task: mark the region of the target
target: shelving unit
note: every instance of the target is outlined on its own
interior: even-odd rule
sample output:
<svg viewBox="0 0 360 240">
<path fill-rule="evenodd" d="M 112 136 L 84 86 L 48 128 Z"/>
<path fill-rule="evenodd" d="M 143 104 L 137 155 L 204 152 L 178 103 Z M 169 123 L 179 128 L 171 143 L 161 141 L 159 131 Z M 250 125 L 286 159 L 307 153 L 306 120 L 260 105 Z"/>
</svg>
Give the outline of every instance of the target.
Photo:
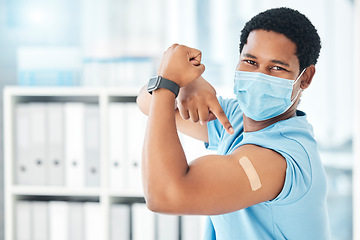
<svg viewBox="0 0 360 240">
<path fill-rule="evenodd" d="M 81 203 L 85 209 L 95 202 L 98 208 L 99 218 L 103 229 L 94 239 L 112 239 L 113 230 L 112 225 L 113 209 L 120 204 L 126 208 L 123 214 L 130 219 L 125 231 L 129 232 L 129 239 L 136 240 L 144 239 L 142 234 L 153 235 L 146 239 L 160 240 L 164 239 L 191 240 L 201 238 L 201 224 L 204 218 L 197 216 L 167 216 L 150 212 L 141 204 L 145 203 L 141 187 L 140 165 L 141 161 L 141 148 L 145 131 L 146 118 L 137 108 L 135 104 L 138 89 L 128 88 L 54 87 L 5 87 L 4 92 L 4 153 L 5 197 L 5 240 L 14 240 L 18 232 L 16 228 L 19 224 L 17 216 L 19 204 L 24 209 L 24 203 L 31 205 L 32 210 L 39 203 L 46 203 L 49 207 L 48 211 L 55 208 L 64 208 L 64 202 L 70 207 L 77 207 L 76 203 Z M 17 106 L 21 104 L 26 105 L 37 103 L 63 103 L 64 108 L 68 102 L 77 103 L 84 103 L 84 105 L 97 105 L 99 110 L 99 117 L 98 121 L 99 129 L 99 168 L 100 180 L 99 186 L 77 186 L 67 185 L 65 180 L 63 185 L 57 186 L 39 184 L 35 185 L 19 184 L 19 179 L 17 174 L 21 174 L 17 156 L 18 137 L 17 130 L 19 122 Z M 116 163 L 112 158 L 114 153 L 110 154 L 113 125 L 109 120 L 114 116 L 110 114 L 115 104 L 125 106 L 115 110 L 120 117 L 127 116 L 125 123 L 127 130 L 116 135 L 125 139 L 127 146 L 121 150 L 129 153 L 124 157 L 118 150 L 115 154 L 122 155 L 118 158 L 123 157 L 125 162 L 125 171 L 130 171 L 127 177 L 127 187 L 119 187 L 113 184 L 112 173 L 112 164 Z M 200 155 L 199 149 L 204 149 L 201 142 L 195 142 L 181 135 L 184 144 L 197 150 L 186 152 L 192 159 Z M 134 230 L 134 226 L 150 220 L 151 229 L 143 226 Z M 66 164 L 75 161 L 67 159 L 64 155 L 64 171 L 66 171 Z M 140 215 L 134 216 L 132 211 L 144 214 L 144 220 Z M 131 149 L 130 143 L 135 143 L 136 147 Z M 26 161 L 30 161 L 30 157 L 26 156 Z M 123 210 L 117 208 L 117 214 Z M 85 222 L 90 218 L 84 216 Z M 193 227 L 198 225 L 195 232 Z M 170 224 L 170 228 L 163 225 Z M 120 121 L 119 126 L 125 122 Z M 87 120 L 83 120 L 85 126 Z M 134 126 L 139 130 L 133 130 Z M 64 109 L 64 120 L 66 114 Z M 64 142 L 64 153 L 66 147 Z M 122 108 L 125 112 L 120 112 Z M 84 161 L 88 160 L 84 156 Z M 138 180 L 135 184 L 131 184 Z"/>
<path fill-rule="evenodd" d="M 138 89 L 112 88 L 55 87 L 57 88 L 31 87 L 6 87 L 4 90 L 4 147 L 5 191 L 5 240 L 16 240 L 16 206 L 17 202 L 22 200 L 29 201 L 43 201 L 47 202 L 54 201 L 77 202 L 83 203 L 92 202 L 98 202 L 101 210 L 101 221 L 105 227 L 101 235 L 101 239 L 108 240 L 111 234 L 110 223 L 110 209 L 113 204 L 121 203 L 130 205 L 145 202 L 143 196 L 142 190 L 138 188 L 134 189 L 117 189 L 109 186 L 110 162 L 108 153 L 109 135 L 109 106 L 113 103 L 135 103 Z M 77 102 L 91 104 L 95 104 L 99 106 L 99 137 L 100 185 L 95 187 L 82 187 L 60 186 L 26 185 L 18 185 L 16 177 L 17 166 L 16 159 L 16 108 L 17 104 L 30 103 L 34 102 L 47 103 L 59 102 L 61 103 L 72 102 Z M 137 133 L 139 139 L 137 143 L 138 149 L 141 149 L 143 136 Z M 179 218 L 178 232 L 181 227 Z M 181 233 L 177 239 L 181 239 Z M 133 236 L 133 232 L 129 235 Z"/>
</svg>

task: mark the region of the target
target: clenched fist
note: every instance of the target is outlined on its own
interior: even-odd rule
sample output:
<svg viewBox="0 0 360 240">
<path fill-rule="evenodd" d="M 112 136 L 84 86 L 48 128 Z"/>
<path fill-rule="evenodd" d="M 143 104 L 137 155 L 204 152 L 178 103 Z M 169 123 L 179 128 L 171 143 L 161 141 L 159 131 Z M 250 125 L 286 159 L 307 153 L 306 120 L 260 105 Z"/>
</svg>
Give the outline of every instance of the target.
<svg viewBox="0 0 360 240">
<path fill-rule="evenodd" d="M 199 77 L 205 70 L 205 66 L 201 62 L 201 51 L 182 45 L 174 44 L 165 51 L 157 74 L 158 75 L 177 83 L 181 87 L 188 85 L 190 83 Z"/>
</svg>

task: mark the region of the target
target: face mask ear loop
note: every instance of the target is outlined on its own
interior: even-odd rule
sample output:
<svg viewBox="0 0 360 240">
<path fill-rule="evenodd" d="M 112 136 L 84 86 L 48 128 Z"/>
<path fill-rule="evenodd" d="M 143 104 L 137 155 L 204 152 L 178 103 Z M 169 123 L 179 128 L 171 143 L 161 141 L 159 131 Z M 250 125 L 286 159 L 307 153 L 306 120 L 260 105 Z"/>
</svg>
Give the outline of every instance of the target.
<svg viewBox="0 0 360 240">
<path fill-rule="evenodd" d="M 301 88 L 300 88 L 297 93 L 294 99 L 291 100 L 291 107 L 293 105 L 299 95 L 302 90 Z"/>
<path fill-rule="evenodd" d="M 303 69 L 303 70 L 297 78 L 293 83 L 292 85 L 295 85 L 300 78 L 306 70 L 308 68 Z"/>
<path fill-rule="evenodd" d="M 291 100 L 291 107 L 293 105 L 299 95 L 302 90 L 301 87 L 300 88 L 297 93 L 294 99 Z M 305 68 L 294 82 L 293 85 L 297 84 L 296 83 L 300 78 L 307 68 Z"/>
</svg>

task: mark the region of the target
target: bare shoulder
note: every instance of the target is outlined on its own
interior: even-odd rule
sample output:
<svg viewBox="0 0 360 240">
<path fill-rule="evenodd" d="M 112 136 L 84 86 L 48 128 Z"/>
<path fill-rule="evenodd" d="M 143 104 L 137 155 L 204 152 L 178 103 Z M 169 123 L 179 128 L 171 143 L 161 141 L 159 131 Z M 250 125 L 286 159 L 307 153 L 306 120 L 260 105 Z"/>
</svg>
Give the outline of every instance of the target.
<svg viewBox="0 0 360 240">
<path fill-rule="evenodd" d="M 265 148 L 260 146 L 247 144 L 240 147 L 235 150 L 229 157 L 234 161 L 239 163 L 244 173 L 248 178 L 250 187 L 255 189 L 251 189 L 255 191 L 257 186 L 259 189 L 259 194 L 264 193 L 268 201 L 269 200 L 274 199 L 281 191 L 285 180 L 286 170 L 287 165 L 284 157 L 279 153 L 271 149 Z M 256 182 L 256 178 L 258 178 L 258 183 Z"/>
<path fill-rule="evenodd" d="M 233 151 L 231 155 L 235 158 L 238 156 L 243 156 L 245 155 L 258 161 L 265 163 L 268 161 L 278 161 L 282 162 L 285 161 L 284 157 L 279 153 L 271 149 L 256 145 L 251 144 L 247 144 L 239 147 Z"/>
</svg>

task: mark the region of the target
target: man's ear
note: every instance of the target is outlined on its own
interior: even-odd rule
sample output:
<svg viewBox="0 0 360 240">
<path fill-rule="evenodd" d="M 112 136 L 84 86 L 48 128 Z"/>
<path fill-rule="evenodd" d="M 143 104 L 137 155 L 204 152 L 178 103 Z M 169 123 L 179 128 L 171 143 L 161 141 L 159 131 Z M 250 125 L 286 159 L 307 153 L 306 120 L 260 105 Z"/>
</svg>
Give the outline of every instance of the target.
<svg viewBox="0 0 360 240">
<path fill-rule="evenodd" d="M 300 86 L 303 90 L 307 88 L 308 88 L 311 83 L 316 70 L 314 65 L 309 65 L 311 66 L 307 67 L 301 78 L 301 82 Z"/>
</svg>

